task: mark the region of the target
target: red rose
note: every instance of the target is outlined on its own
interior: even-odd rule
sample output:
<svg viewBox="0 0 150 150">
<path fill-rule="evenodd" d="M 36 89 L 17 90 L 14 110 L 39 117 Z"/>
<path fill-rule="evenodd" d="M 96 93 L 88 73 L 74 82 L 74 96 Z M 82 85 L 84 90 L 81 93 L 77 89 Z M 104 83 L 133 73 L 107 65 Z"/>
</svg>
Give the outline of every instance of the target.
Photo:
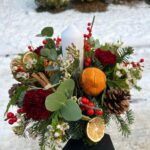
<svg viewBox="0 0 150 150">
<path fill-rule="evenodd" d="M 36 90 L 32 90 L 28 91 L 27 92 L 25 95 L 23 102 L 23 107 L 28 119 L 32 118 L 34 120 L 39 120 L 46 119 L 50 116 L 50 112 L 46 110 L 45 105 L 45 100 L 48 95 L 52 93 L 52 91 L 50 90 L 45 90 L 40 89 Z"/>
<path fill-rule="evenodd" d="M 108 65 L 114 65 L 116 62 L 116 55 L 114 54 L 110 51 L 104 51 L 99 48 L 95 50 L 95 58 L 96 58 L 100 61 L 103 66 Z"/>
<path fill-rule="evenodd" d="M 38 47 L 33 51 L 38 55 L 40 55 L 40 52 L 43 47 L 44 46 L 40 46 Z"/>
</svg>

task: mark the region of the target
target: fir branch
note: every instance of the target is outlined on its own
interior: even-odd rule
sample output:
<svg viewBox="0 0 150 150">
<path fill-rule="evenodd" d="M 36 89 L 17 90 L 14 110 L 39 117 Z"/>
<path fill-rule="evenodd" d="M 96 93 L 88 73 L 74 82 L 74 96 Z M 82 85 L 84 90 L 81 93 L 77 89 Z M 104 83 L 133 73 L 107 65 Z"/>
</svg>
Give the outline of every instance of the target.
<svg viewBox="0 0 150 150">
<path fill-rule="evenodd" d="M 134 114 L 132 110 L 131 109 L 127 111 L 126 114 L 126 119 L 128 123 L 129 124 L 133 124 L 134 122 Z"/>
<path fill-rule="evenodd" d="M 7 112 L 8 112 L 11 105 L 16 105 L 16 104 L 18 100 L 19 98 L 20 100 L 20 95 L 21 97 L 22 93 L 26 91 L 28 87 L 24 85 L 21 85 L 23 86 L 19 86 L 16 90 L 15 93 L 12 97 L 8 104 L 5 112 L 4 114 L 5 116 Z"/>
<path fill-rule="evenodd" d="M 117 62 L 119 63 L 124 62 L 128 62 L 129 57 L 132 53 L 133 55 L 134 49 L 131 47 L 124 47 L 126 48 L 118 49 L 117 52 L 118 58 Z"/>
<path fill-rule="evenodd" d="M 128 137 L 131 133 L 129 126 L 124 119 L 120 116 L 115 115 L 117 125 L 118 125 L 119 132 L 121 132 L 123 136 Z"/>
</svg>

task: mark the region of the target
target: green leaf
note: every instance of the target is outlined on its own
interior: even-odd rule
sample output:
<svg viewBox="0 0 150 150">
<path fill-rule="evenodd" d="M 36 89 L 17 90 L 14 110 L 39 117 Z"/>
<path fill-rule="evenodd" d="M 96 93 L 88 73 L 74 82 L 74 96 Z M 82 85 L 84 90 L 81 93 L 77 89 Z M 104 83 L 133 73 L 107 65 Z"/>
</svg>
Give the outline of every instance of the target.
<svg viewBox="0 0 150 150">
<path fill-rule="evenodd" d="M 49 65 L 48 68 L 47 66 L 45 70 L 48 71 L 59 71 L 61 69 L 57 66 L 53 66 Z"/>
<path fill-rule="evenodd" d="M 55 111 L 59 110 L 59 109 L 65 105 L 66 105 L 67 98 L 65 97 L 66 96 L 61 93 L 56 92 L 48 96 L 47 97 L 45 103 L 46 109 L 52 112 Z"/>
<path fill-rule="evenodd" d="M 50 59 L 55 61 L 57 58 L 57 53 L 55 49 L 50 49 L 50 53 L 49 58 Z"/>
<path fill-rule="evenodd" d="M 55 49 L 43 48 L 42 47 L 40 54 L 41 52 L 41 55 L 49 59 L 50 60 L 54 60 L 54 62 L 57 58 L 57 53 Z"/>
<path fill-rule="evenodd" d="M 54 50 L 56 46 L 54 40 L 50 38 L 48 38 L 46 39 L 47 43 L 45 46 L 45 47 L 50 49 L 54 48 Z"/>
<path fill-rule="evenodd" d="M 50 77 L 50 83 L 55 84 L 59 83 L 61 77 L 61 73 L 57 73 L 53 75 Z"/>
<path fill-rule="evenodd" d="M 57 89 L 57 91 L 66 95 L 68 99 L 69 98 L 73 95 L 73 93 L 74 90 L 75 84 L 74 80 L 70 79 L 66 80 L 60 84 L 60 85 Z"/>
<path fill-rule="evenodd" d="M 81 111 L 78 104 L 72 100 L 68 100 L 65 106 L 60 109 L 60 111 L 62 115 L 63 118 L 67 121 L 76 121 L 80 119 L 81 119 L 82 115 Z"/>
<path fill-rule="evenodd" d="M 50 55 L 50 49 L 46 48 L 42 48 L 40 52 L 42 56 L 47 57 Z"/>
<path fill-rule="evenodd" d="M 41 34 L 42 36 L 46 36 L 50 37 L 53 36 L 54 31 L 52 27 L 44 27 L 46 28 L 42 29 Z"/>
</svg>

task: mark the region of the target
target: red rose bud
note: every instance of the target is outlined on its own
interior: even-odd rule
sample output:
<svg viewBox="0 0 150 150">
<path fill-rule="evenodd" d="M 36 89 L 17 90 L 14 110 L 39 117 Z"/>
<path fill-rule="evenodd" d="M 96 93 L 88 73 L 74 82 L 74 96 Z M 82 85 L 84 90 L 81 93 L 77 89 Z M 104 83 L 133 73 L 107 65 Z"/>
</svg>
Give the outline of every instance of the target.
<svg viewBox="0 0 150 150">
<path fill-rule="evenodd" d="M 88 109 L 87 112 L 88 115 L 90 116 L 94 115 L 94 110 L 92 109 Z"/>
<path fill-rule="evenodd" d="M 8 122 L 10 125 L 14 124 L 14 122 L 11 118 Z"/>
<path fill-rule="evenodd" d="M 44 45 L 47 44 L 47 40 L 43 40 L 42 42 Z"/>
<path fill-rule="evenodd" d="M 83 97 L 82 96 L 81 101 L 83 104 L 88 104 L 89 102 L 89 100 L 87 98 Z"/>
<path fill-rule="evenodd" d="M 144 61 L 143 57 L 141 60 L 140 58 L 140 63 L 143 63 Z"/>
<path fill-rule="evenodd" d="M 7 119 L 13 118 L 14 117 L 14 113 L 10 112 L 8 112 L 7 115 Z"/>
<path fill-rule="evenodd" d="M 95 111 L 96 115 L 101 116 L 103 115 L 103 111 L 97 110 Z"/>
</svg>

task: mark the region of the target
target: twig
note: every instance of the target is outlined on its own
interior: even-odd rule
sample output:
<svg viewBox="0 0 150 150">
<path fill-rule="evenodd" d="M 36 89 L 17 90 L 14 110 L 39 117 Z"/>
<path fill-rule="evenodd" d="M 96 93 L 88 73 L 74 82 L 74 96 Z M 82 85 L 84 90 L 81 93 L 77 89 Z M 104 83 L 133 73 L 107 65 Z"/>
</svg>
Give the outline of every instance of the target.
<svg viewBox="0 0 150 150">
<path fill-rule="evenodd" d="M 94 16 L 92 21 L 91 28 L 92 30 L 95 20 L 95 16 Z"/>
</svg>

